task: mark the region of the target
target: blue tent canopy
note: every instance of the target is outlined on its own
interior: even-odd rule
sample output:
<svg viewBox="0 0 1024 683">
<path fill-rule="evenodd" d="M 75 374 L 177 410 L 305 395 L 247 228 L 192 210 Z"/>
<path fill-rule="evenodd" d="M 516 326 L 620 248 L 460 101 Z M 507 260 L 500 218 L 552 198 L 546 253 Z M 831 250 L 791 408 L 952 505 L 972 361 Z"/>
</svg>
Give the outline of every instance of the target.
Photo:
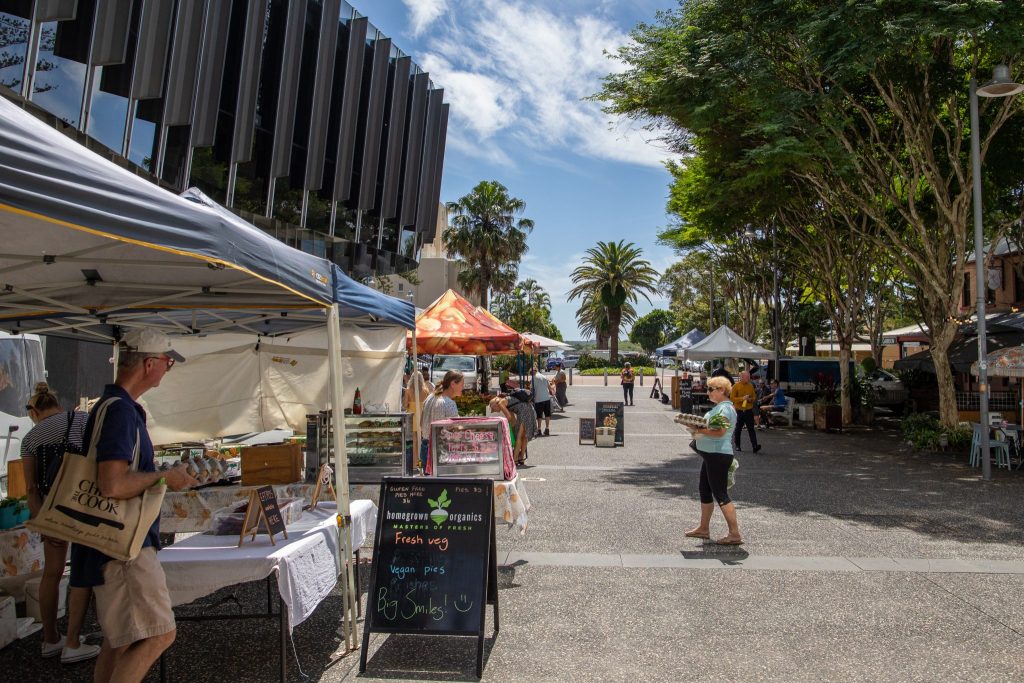
<svg viewBox="0 0 1024 683">
<path fill-rule="evenodd" d="M 695 328 L 688 332 L 672 342 L 655 350 L 655 354 L 660 357 L 674 357 L 681 354 L 680 352 L 692 346 L 706 337 L 704 333 Z"/>
<path fill-rule="evenodd" d="M 415 308 L 412 302 L 389 296 L 356 281 L 344 273 L 339 266 L 334 265 L 334 301 L 340 305 L 340 313 L 343 318 L 369 316 L 375 321 L 392 323 L 411 330 L 415 328 Z"/>
</svg>

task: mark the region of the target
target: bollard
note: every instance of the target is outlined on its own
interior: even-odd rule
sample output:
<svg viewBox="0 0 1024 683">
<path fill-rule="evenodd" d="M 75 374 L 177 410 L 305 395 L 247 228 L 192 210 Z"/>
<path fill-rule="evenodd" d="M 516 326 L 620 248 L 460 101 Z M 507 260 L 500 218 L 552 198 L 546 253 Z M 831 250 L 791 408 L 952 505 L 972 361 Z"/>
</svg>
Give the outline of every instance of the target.
<svg viewBox="0 0 1024 683">
<path fill-rule="evenodd" d="M 604 369 L 604 386 L 608 386 L 608 370 L 606 366 Z"/>
<path fill-rule="evenodd" d="M 644 385 L 644 368 L 642 367 L 640 368 L 639 369 L 639 377 L 640 381 L 639 383 L 641 387 Z"/>
<path fill-rule="evenodd" d="M 573 384 L 573 368 L 569 368 L 569 385 L 572 386 Z"/>
</svg>

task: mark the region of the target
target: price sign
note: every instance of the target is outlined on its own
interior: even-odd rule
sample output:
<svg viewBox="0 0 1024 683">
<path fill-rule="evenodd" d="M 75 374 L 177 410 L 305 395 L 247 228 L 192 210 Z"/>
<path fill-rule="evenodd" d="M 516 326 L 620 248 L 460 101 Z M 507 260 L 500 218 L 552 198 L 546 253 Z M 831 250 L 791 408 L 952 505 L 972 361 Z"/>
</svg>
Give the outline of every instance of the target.
<svg viewBox="0 0 1024 683">
<path fill-rule="evenodd" d="M 600 427 L 614 427 L 615 431 L 615 445 L 624 445 L 624 402 L 608 402 L 598 401 L 596 404 L 596 424 Z"/>
<path fill-rule="evenodd" d="M 688 378 L 679 379 L 680 405 L 680 413 L 693 413 L 694 403 L 692 393 L 692 380 Z"/>
<path fill-rule="evenodd" d="M 388 478 L 383 481 L 379 498 L 380 504 L 373 554 L 372 582 L 368 598 L 360 671 L 365 671 L 370 632 L 478 636 L 477 677 L 482 672 L 486 604 L 493 604 L 495 634 L 499 627 L 492 481 L 477 479 Z"/>
<path fill-rule="evenodd" d="M 272 486 L 262 486 L 251 491 L 246 507 L 245 517 L 243 518 L 242 529 L 239 540 L 239 548 L 244 542 L 246 536 L 251 536 L 250 542 L 254 540 L 262 525 L 269 537 L 272 545 L 276 545 L 274 537 L 278 533 L 283 534 L 284 539 L 288 539 L 285 524 Z"/>
<path fill-rule="evenodd" d="M 578 443 L 582 444 L 586 441 L 592 443 L 596 443 L 595 429 L 596 423 L 595 418 L 579 418 L 578 436 L 579 438 Z"/>
</svg>

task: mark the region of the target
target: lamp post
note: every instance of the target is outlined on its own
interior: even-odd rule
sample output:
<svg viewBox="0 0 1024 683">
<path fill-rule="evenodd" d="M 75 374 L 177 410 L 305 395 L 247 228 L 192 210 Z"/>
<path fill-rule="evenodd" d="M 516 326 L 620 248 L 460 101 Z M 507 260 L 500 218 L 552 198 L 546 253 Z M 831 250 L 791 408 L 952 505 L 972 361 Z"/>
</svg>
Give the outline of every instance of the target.
<svg viewBox="0 0 1024 683">
<path fill-rule="evenodd" d="M 982 188 L 981 184 L 978 100 L 979 96 L 989 98 L 1011 96 L 1024 90 L 1024 86 L 1013 81 L 1007 64 L 999 64 L 994 68 L 993 80 L 978 88 L 976 77 L 971 76 L 970 83 L 971 158 L 973 190 L 974 238 L 976 306 L 978 345 L 979 417 L 981 425 L 980 445 L 983 480 L 991 480 L 989 422 L 989 386 L 987 380 L 987 357 L 986 298 L 987 279 L 984 272 L 984 250 L 982 216 Z"/>
</svg>

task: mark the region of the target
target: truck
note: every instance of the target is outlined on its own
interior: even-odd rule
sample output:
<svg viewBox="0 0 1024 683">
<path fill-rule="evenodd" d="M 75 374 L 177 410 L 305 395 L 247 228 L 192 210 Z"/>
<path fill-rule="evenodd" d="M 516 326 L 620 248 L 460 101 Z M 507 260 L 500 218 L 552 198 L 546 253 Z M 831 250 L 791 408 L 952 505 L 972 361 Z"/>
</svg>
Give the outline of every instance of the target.
<svg viewBox="0 0 1024 683">
<path fill-rule="evenodd" d="M 8 462 L 20 458 L 21 439 L 34 426 L 24 407 L 33 393 L 36 383 L 45 380 L 44 356 L 41 338 L 33 334 L 13 335 L 0 332 L 0 496 L 6 496 L 8 491 Z"/>
</svg>

